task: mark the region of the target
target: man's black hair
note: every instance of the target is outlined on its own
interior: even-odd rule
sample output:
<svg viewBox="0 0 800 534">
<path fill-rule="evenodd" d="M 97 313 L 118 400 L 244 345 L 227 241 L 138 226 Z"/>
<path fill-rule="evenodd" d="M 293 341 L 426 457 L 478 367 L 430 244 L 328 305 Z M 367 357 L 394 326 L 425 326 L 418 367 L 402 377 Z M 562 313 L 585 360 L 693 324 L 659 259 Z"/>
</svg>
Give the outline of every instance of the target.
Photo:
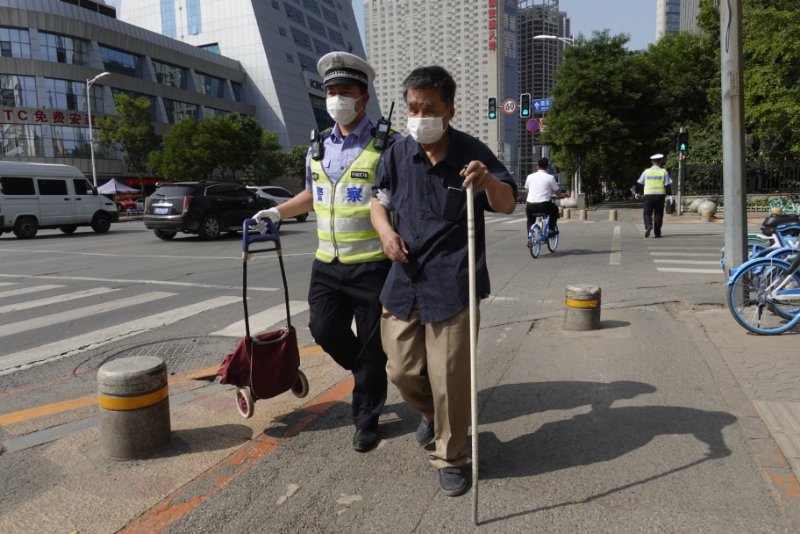
<svg viewBox="0 0 800 534">
<path fill-rule="evenodd" d="M 539 168 L 544 170 L 548 169 L 549 165 L 549 162 L 547 158 L 542 158 L 538 160 L 537 164 Z"/>
<path fill-rule="evenodd" d="M 452 107 L 454 103 L 456 88 L 456 84 L 454 80 L 447 70 L 439 66 L 429 66 L 417 68 L 413 70 L 404 81 L 402 85 L 403 91 L 403 97 L 405 101 L 409 89 L 427 89 L 434 88 L 439 90 L 440 96 L 443 102 Z"/>
</svg>

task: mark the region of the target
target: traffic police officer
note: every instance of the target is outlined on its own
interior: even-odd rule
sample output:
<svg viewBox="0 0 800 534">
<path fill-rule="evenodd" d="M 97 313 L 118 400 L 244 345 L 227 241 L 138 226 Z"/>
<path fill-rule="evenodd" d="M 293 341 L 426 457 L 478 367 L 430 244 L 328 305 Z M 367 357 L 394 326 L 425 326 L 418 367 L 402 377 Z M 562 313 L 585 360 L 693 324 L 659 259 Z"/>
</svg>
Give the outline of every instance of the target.
<svg viewBox="0 0 800 534">
<path fill-rule="evenodd" d="M 349 53 L 337 51 L 320 57 L 317 67 L 325 88 L 327 112 L 335 122 L 334 128 L 321 133 L 309 149 L 306 160 L 306 188 L 293 198 L 277 207 L 259 212 L 253 217 L 260 221 L 268 218 L 275 222 L 308 212 L 313 206 L 316 215 L 318 246 L 312 268 L 308 297 L 310 310 L 310 331 L 316 342 L 342 367 L 353 373 L 352 416 L 356 428 L 352 446 L 359 452 L 369 451 L 379 443 L 378 418 L 385 403 L 387 390 L 386 357 L 381 345 L 380 332 L 381 305 L 379 295 L 390 266 L 383 252 L 380 240 L 370 221 L 370 203 L 381 151 L 375 147 L 375 125 L 365 114 L 369 98 L 368 87 L 375 75 L 373 68 L 361 58 Z M 351 324 L 355 316 L 357 334 L 352 333 Z"/>
<path fill-rule="evenodd" d="M 660 238 L 666 196 L 671 194 L 671 177 L 667 170 L 662 168 L 664 154 L 658 153 L 650 157 L 652 166 L 643 172 L 637 182 L 637 193 L 644 193 L 643 202 L 643 218 L 645 229 L 645 237 L 649 237 L 652 230 L 656 238 Z"/>
</svg>

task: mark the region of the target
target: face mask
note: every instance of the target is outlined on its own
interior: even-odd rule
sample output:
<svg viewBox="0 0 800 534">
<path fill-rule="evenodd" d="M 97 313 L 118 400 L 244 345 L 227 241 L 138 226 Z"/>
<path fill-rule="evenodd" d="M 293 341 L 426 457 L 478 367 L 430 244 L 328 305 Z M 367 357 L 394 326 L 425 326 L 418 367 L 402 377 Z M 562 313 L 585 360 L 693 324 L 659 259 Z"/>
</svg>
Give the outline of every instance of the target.
<svg viewBox="0 0 800 534">
<path fill-rule="evenodd" d="M 443 117 L 410 117 L 408 120 L 408 129 L 410 134 L 414 140 L 423 145 L 436 143 L 442 136 L 444 132 Z"/>
<path fill-rule="evenodd" d="M 358 99 L 337 95 L 326 98 L 326 107 L 330 116 L 337 124 L 348 125 L 352 123 L 359 114 L 355 109 L 355 105 Z"/>
</svg>

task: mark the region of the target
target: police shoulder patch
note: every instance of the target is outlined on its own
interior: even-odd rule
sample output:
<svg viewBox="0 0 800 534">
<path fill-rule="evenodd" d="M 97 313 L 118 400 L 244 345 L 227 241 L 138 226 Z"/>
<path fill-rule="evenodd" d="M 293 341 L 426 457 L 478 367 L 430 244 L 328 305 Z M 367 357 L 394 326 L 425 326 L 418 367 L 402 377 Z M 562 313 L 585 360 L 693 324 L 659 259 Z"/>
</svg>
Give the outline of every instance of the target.
<svg viewBox="0 0 800 534">
<path fill-rule="evenodd" d="M 313 181 L 317 181 L 319 178 L 319 174 L 315 172 L 312 172 L 311 175 Z"/>
<path fill-rule="evenodd" d="M 351 171 L 351 178 L 358 179 L 368 179 L 369 177 L 369 173 L 365 171 Z"/>
</svg>

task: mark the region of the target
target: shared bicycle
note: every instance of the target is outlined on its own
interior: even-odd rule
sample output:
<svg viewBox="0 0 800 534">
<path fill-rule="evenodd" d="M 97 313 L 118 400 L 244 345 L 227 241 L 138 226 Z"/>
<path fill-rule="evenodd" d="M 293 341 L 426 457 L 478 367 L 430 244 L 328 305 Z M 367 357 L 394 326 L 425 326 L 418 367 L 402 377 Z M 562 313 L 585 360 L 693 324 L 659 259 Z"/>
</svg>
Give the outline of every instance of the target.
<svg viewBox="0 0 800 534">
<path fill-rule="evenodd" d="M 529 229 L 527 246 L 533 258 L 538 258 L 541 253 L 542 247 L 545 243 L 548 249 L 551 253 L 556 252 L 559 241 L 559 235 L 557 222 L 555 226 L 555 230 L 552 234 L 549 232 L 550 224 L 550 215 L 545 213 L 536 212 L 531 215 L 536 219 Z"/>
</svg>

